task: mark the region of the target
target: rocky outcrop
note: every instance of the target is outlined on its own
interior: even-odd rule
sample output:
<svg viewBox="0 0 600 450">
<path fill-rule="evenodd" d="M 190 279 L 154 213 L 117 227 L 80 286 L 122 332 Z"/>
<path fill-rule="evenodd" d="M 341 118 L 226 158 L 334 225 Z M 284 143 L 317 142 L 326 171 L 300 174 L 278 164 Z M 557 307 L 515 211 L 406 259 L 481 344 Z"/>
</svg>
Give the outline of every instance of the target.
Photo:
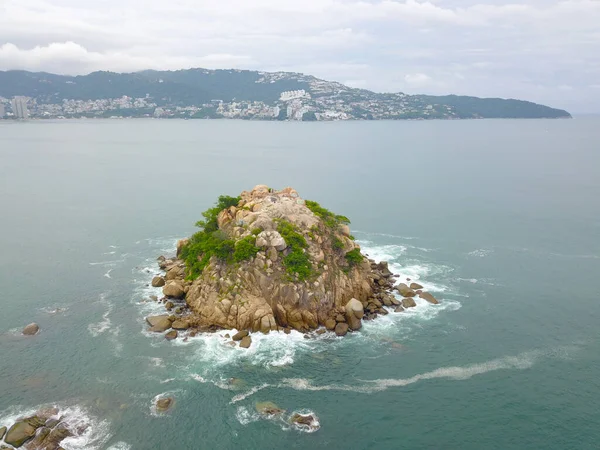
<svg viewBox="0 0 600 450">
<path fill-rule="evenodd" d="M 30 336 L 35 335 L 39 332 L 39 327 L 36 323 L 32 323 L 26 326 L 23 329 L 21 334 Z"/>
<path fill-rule="evenodd" d="M 401 303 L 391 292 L 397 282 L 386 262 L 375 262 L 361 255 L 359 246 L 353 239 L 345 218 L 334 214 L 314 202 L 304 201 L 292 187 L 277 191 L 260 184 L 250 192 L 244 191 L 238 199 L 225 198 L 222 209 L 213 209 L 204 223 L 209 230 L 177 243 L 177 256 L 185 259 L 159 257 L 159 265 L 165 272 L 165 277 L 155 277 L 153 285 L 163 282 L 164 304 L 179 317 L 162 318 L 154 324 L 150 323 L 152 331 L 165 331 L 171 327 L 182 330 L 181 321 L 196 330 L 232 329 L 243 330 L 232 338 L 234 342 L 241 341 L 248 335 L 239 333 L 295 330 L 306 332 L 322 327 L 341 336 L 361 329 L 363 321 L 390 313 L 387 309 L 400 307 Z M 395 287 L 403 297 L 410 298 L 418 294 L 403 282 Z M 211 242 L 204 246 L 198 235 Z M 189 312 L 178 302 L 184 299 Z"/>
<path fill-rule="evenodd" d="M 61 422 L 60 413 L 57 408 L 47 408 L 38 411 L 35 415 L 19 419 L 9 428 L 4 437 L 4 441 L 8 444 L 16 448 L 24 446 L 29 450 L 58 450 L 61 448 L 60 443 L 67 437 L 76 435 L 79 430 L 70 430 L 66 423 Z M 0 440 L 7 428 L 6 427 L 0 430 Z M 11 448 L 2 446 L 1 448 Z"/>
<path fill-rule="evenodd" d="M 245 336 L 240 340 L 239 347 L 244 348 L 248 348 L 251 346 L 252 342 L 252 340 L 250 336 Z"/>
<path fill-rule="evenodd" d="M 172 321 L 170 316 L 166 315 L 160 315 L 158 316 L 150 316 L 146 318 L 146 322 L 150 325 L 149 331 L 161 333 L 171 328 Z"/>
<path fill-rule="evenodd" d="M 155 405 L 158 412 L 165 412 L 170 409 L 173 405 L 174 403 L 174 399 L 170 397 L 164 397 L 166 398 L 161 398 L 157 400 Z"/>
<path fill-rule="evenodd" d="M 2 427 L 0 427 L 0 440 L 2 440 L 7 430 L 8 429 L 4 426 Z"/>
</svg>

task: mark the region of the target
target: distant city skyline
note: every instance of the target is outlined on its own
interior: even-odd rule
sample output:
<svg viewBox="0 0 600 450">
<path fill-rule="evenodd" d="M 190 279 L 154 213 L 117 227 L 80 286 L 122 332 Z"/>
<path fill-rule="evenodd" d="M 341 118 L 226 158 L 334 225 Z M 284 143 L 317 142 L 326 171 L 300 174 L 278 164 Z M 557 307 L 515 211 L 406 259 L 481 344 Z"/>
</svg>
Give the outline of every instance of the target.
<svg viewBox="0 0 600 450">
<path fill-rule="evenodd" d="M 0 70 L 21 69 L 73 75 L 101 70 L 132 72 L 146 69 L 229 68 L 271 71 L 283 70 L 311 74 L 317 77 L 379 92 L 472 95 L 482 97 L 518 98 L 566 109 L 576 114 L 600 112 L 600 0 L 533 0 L 517 3 L 506 0 L 258 0 L 224 0 L 217 3 L 206 0 L 149 0 L 141 7 L 133 0 L 105 0 L 90 3 L 70 0 L 6 0 L 0 5 Z"/>
</svg>

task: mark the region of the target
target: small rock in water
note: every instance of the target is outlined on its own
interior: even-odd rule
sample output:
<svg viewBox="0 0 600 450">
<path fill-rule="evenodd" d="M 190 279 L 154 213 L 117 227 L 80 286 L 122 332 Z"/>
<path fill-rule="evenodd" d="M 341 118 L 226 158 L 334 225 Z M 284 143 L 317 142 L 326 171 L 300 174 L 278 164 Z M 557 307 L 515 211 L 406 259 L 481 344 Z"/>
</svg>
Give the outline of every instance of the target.
<svg viewBox="0 0 600 450">
<path fill-rule="evenodd" d="M 250 336 L 246 336 L 242 338 L 239 344 L 240 347 L 243 348 L 249 348 L 252 342 L 252 340 Z"/>
<path fill-rule="evenodd" d="M 337 336 L 342 336 L 346 335 L 349 327 L 348 328 L 348 324 L 339 322 L 335 328 L 335 332 Z"/>
<path fill-rule="evenodd" d="M 311 430 L 317 430 L 319 427 L 319 423 L 316 417 L 312 414 L 306 414 L 294 413 L 290 419 L 290 422 L 299 426 L 299 427 Z"/>
<path fill-rule="evenodd" d="M 439 302 L 433 295 L 428 292 L 423 292 L 418 294 L 420 298 L 422 298 L 432 304 L 439 304 Z"/>
<path fill-rule="evenodd" d="M 424 289 L 423 288 L 423 286 L 415 282 L 412 282 L 409 287 L 414 290 Z"/>
<path fill-rule="evenodd" d="M 232 337 L 233 341 L 239 341 L 248 336 L 249 334 L 250 333 L 246 330 L 242 330 L 237 333 Z"/>
<path fill-rule="evenodd" d="M 31 323 L 24 328 L 22 332 L 23 335 L 34 335 L 38 333 L 39 331 L 39 326 L 35 323 Z"/>
<path fill-rule="evenodd" d="M 316 329 L 316 333 L 317 335 L 321 335 L 325 333 L 326 333 L 327 330 L 325 328 L 321 328 L 317 330 Z"/>
<path fill-rule="evenodd" d="M 255 406 L 257 411 L 262 414 L 267 415 L 279 415 L 284 413 L 285 411 L 272 402 L 257 402 Z"/>
<path fill-rule="evenodd" d="M 164 412 L 171 408 L 174 402 L 174 399 L 170 397 L 165 397 L 167 398 L 162 398 L 156 401 L 156 407 L 158 412 Z"/>
<path fill-rule="evenodd" d="M 176 330 L 172 330 L 165 334 L 165 338 L 168 340 L 173 340 L 177 338 L 178 337 L 178 333 Z"/>
</svg>

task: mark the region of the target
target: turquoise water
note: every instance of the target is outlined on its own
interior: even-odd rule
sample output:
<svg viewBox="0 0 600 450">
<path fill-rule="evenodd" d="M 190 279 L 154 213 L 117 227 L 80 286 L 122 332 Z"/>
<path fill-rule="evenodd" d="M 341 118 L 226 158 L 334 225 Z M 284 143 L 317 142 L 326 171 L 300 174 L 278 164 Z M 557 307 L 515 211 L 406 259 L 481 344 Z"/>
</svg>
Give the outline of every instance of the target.
<svg viewBox="0 0 600 450">
<path fill-rule="evenodd" d="M 0 123 L 0 284 L 2 288 L 0 323 L 0 426 L 8 425 L 12 418 L 47 402 L 61 405 L 72 418 L 91 424 L 84 436 L 62 443 L 66 449 L 231 449 L 235 448 L 426 449 L 589 449 L 600 447 L 600 358 L 598 297 L 600 289 L 600 119 L 580 119 L 565 121 L 505 121 L 293 123 L 128 120 Z M 409 314 L 392 314 L 365 325 L 361 332 L 343 339 L 329 336 L 308 340 L 299 334 L 258 337 L 249 351 L 225 347 L 219 334 L 169 342 L 145 332 L 144 317 L 159 307 L 143 301 L 155 291 L 148 287 L 158 254 L 173 254 L 176 240 L 191 233 L 200 215 L 222 193 L 234 195 L 257 184 L 295 187 L 300 194 L 352 219 L 352 231 L 370 257 L 389 260 L 395 272 L 418 280 L 443 301 L 439 307 L 421 303 Z M 293 429 L 284 421 L 261 419 L 254 410 L 257 401 L 271 401 L 291 412 L 309 410 L 318 416 L 321 428 L 312 434 Z M 177 402 L 167 415 L 153 413 L 153 398 L 171 394 Z M 32 339 L 20 336 L 20 328 L 35 320 L 43 331 Z"/>
</svg>

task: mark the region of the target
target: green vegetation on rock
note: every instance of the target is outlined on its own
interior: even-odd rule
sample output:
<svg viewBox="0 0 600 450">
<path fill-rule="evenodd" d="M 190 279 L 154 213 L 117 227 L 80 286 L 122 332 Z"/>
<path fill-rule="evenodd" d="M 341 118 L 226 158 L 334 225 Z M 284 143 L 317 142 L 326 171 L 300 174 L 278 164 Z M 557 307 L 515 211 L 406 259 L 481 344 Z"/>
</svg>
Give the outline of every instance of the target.
<svg viewBox="0 0 600 450">
<path fill-rule="evenodd" d="M 290 251 L 283 259 L 283 263 L 289 275 L 293 277 L 296 273 L 300 281 L 310 278 L 314 273 L 312 265 L 308 256 L 305 251 L 308 245 L 303 235 L 299 233 L 294 225 L 287 221 L 283 220 L 279 222 L 277 230 L 284 239 Z"/>
<path fill-rule="evenodd" d="M 308 208 L 318 217 L 324 222 L 327 227 L 334 229 L 341 224 L 349 224 L 350 220 L 345 216 L 335 214 L 327 209 L 323 207 L 318 203 L 310 200 L 306 200 L 305 203 Z"/>
<path fill-rule="evenodd" d="M 260 250 L 261 249 L 255 246 L 256 239 L 255 235 L 251 235 L 243 238 L 236 242 L 234 251 L 233 258 L 235 262 L 239 262 L 251 259 L 255 257 Z"/>
<path fill-rule="evenodd" d="M 218 229 L 217 219 L 219 212 L 225 209 L 238 204 L 241 197 L 220 196 L 215 206 L 202 213 L 204 220 L 198 221 L 196 224 L 201 230 L 192 235 L 187 244 L 182 247 L 181 253 L 181 257 L 186 263 L 188 278 L 193 279 L 197 278 L 208 264 L 212 256 L 225 261 L 229 261 L 235 257 L 236 244 L 234 240 L 228 238 L 226 234 Z M 241 251 L 246 253 L 249 251 L 243 244 Z"/>
<path fill-rule="evenodd" d="M 345 257 L 350 266 L 352 267 L 362 262 L 363 260 L 363 256 L 358 248 L 356 248 L 346 253 Z"/>
</svg>

